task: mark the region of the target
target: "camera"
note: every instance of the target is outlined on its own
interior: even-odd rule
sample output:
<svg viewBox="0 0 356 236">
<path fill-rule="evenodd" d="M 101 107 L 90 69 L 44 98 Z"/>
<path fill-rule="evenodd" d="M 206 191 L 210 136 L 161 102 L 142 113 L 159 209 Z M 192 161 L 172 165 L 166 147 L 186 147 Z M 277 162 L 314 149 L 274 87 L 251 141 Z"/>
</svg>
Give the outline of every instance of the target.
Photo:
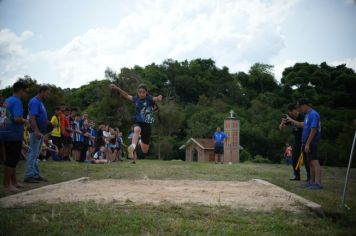
<svg viewBox="0 0 356 236">
<path fill-rule="evenodd" d="M 282 120 L 285 125 L 288 125 L 292 123 L 289 121 L 287 121 L 287 118 L 290 116 L 287 114 L 283 114 L 282 116 Z"/>
</svg>

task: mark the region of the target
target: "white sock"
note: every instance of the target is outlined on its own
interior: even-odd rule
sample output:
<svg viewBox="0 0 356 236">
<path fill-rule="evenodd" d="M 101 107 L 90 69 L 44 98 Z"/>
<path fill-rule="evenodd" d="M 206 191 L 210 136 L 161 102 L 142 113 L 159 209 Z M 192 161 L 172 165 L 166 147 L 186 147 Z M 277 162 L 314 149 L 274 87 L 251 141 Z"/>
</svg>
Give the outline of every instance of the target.
<svg viewBox="0 0 356 236">
<path fill-rule="evenodd" d="M 131 146 L 133 146 L 134 150 L 136 148 L 136 144 L 131 144 Z"/>
</svg>

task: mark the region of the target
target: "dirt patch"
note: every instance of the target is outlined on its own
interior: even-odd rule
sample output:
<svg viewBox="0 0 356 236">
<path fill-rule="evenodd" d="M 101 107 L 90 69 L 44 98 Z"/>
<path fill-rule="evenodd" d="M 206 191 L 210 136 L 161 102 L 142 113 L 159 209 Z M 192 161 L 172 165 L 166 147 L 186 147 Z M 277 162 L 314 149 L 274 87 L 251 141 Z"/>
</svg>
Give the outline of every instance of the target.
<svg viewBox="0 0 356 236">
<path fill-rule="evenodd" d="M 170 180 L 128 180 L 120 179 L 90 180 L 80 179 L 82 180 L 65 182 L 59 184 L 51 185 L 13 195 L 0 199 L 0 203 L 3 207 L 22 206 L 42 201 L 50 203 L 67 202 L 88 201 L 92 200 L 99 203 L 113 203 L 111 202 L 123 203 L 130 201 L 136 204 L 159 204 L 163 202 L 167 202 L 177 204 L 188 203 L 192 203 L 208 205 L 227 205 L 236 208 L 241 208 L 249 210 L 256 210 L 269 211 L 273 209 L 280 209 L 290 211 L 297 212 L 303 209 L 303 200 L 299 199 L 295 195 L 267 182 L 259 180 L 252 180 L 245 182 L 215 181 Z"/>
</svg>

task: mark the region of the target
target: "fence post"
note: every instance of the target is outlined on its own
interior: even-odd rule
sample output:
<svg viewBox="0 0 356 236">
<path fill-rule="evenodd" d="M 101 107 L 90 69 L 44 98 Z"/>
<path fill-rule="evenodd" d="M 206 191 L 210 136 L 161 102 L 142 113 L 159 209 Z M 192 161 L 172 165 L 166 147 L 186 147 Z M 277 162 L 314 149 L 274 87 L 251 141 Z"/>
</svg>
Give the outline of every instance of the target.
<svg viewBox="0 0 356 236">
<path fill-rule="evenodd" d="M 350 209 L 346 204 L 345 202 L 346 198 L 346 194 L 349 177 L 352 161 L 354 150 L 355 143 L 356 137 L 356 131 L 355 131 L 350 155 L 348 166 L 345 178 L 344 188 L 343 193 L 341 207 L 348 209 Z"/>
</svg>

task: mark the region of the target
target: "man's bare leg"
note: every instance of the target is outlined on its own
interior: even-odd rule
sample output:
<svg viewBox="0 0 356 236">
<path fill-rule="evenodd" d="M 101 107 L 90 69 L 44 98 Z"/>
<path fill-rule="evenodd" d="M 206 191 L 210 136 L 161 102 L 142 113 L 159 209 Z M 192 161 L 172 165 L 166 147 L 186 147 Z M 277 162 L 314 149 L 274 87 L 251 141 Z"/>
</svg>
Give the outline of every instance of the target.
<svg viewBox="0 0 356 236">
<path fill-rule="evenodd" d="M 144 154 L 147 154 L 149 149 L 149 145 L 144 143 L 140 142 L 141 149 Z"/>
<path fill-rule="evenodd" d="M 14 186 L 11 184 L 11 180 L 13 175 L 13 169 L 15 169 L 7 166 L 5 166 L 4 169 L 4 183 L 3 181 L 4 186 L 4 190 L 7 191 L 17 191 L 18 189 Z"/>
<path fill-rule="evenodd" d="M 23 185 L 19 184 L 17 181 L 16 172 L 16 168 L 12 168 L 11 183 L 14 187 L 18 188 L 19 187 L 23 187 Z"/>
<path fill-rule="evenodd" d="M 321 185 L 321 169 L 320 164 L 318 160 L 314 160 L 310 161 L 313 162 L 314 170 L 314 176 L 315 180 L 314 183 Z"/>
<path fill-rule="evenodd" d="M 314 185 L 315 181 L 315 169 L 314 162 L 312 161 L 309 162 L 310 168 L 311 181 L 310 179 L 311 183 L 313 183 Z"/>
<path fill-rule="evenodd" d="M 136 148 L 136 146 L 138 142 L 139 137 L 141 132 L 141 128 L 139 126 L 135 126 L 134 129 L 134 134 L 133 136 L 131 145 L 128 148 L 128 156 L 130 159 L 134 159 L 134 152 Z"/>
</svg>

